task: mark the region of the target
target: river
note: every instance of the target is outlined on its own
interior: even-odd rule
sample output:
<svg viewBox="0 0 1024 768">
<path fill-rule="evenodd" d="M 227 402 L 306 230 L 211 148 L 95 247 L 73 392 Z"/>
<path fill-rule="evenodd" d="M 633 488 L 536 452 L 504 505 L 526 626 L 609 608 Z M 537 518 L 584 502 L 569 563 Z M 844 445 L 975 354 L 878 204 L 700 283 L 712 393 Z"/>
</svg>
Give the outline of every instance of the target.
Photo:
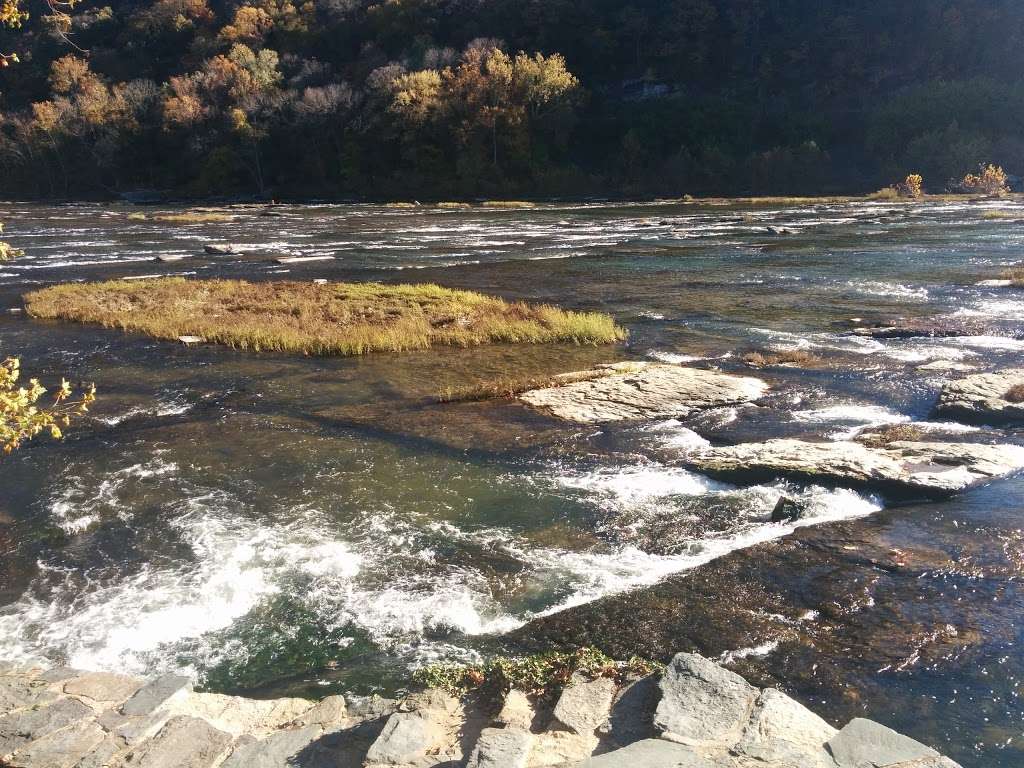
<svg viewBox="0 0 1024 768">
<path fill-rule="evenodd" d="M 779 482 L 746 487 L 719 483 L 673 464 L 694 430 L 716 443 L 795 435 L 847 440 L 871 425 L 908 422 L 966 439 L 1024 443 L 1024 432 L 936 422 L 928 415 L 947 372 L 917 368 L 938 359 L 986 370 L 1021 364 L 1024 351 L 1024 291 L 977 285 L 1022 262 L 1024 208 L 998 202 L 782 204 L 547 204 L 526 210 L 403 208 L 367 205 L 295 205 L 219 208 L 226 220 L 177 225 L 156 218 L 182 209 L 108 204 L 0 204 L 7 239 L 26 255 L 0 266 L 0 356 L 17 354 L 32 375 L 95 381 L 100 397 L 91 417 L 59 443 L 40 439 L 0 462 L 0 658 L 45 658 L 72 666 L 140 673 L 182 669 L 213 690 L 314 694 L 395 690 L 415 665 L 436 660 L 471 660 L 502 645 L 502 636 L 532 621 L 611 595 L 624 595 L 793 532 L 794 524 L 770 523 L 770 512 L 782 492 L 806 501 L 816 536 L 842 535 L 850 521 L 882 519 L 912 538 L 940 524 L 966 550 L 1002 541 L 999 588 L 982 569 L 933 598 L 949 615 L 982 615 L 975 651 L 876 671 L 912 702 L 931 701 L 917 733 L 969 766 L 1013 766 L 1024 760 L 1024 708 L 1016 681 L 1024 671 L 1022 600 L 1012 588 L 1024 558 L 1019 535 L 1024 482 L 1012 477 L 947 502 L 891 508 L 870 493 Z M 15 311 L 25 290 L 51 283 L 162 274 L 258 279 L 422 281 L 612 314 L 631 334 L 622 348 L 497 346 L 345 359 L 301 358 L 176 345 L 110 330 L 33 321 Z M 616 359 L 649 359 L 749 372 L 740 356 L 751 350 L 805 350 L 820 359 L 810 370 L 776 367 L 754 372 L 773 386 L 762 407 L 718 409 L 691 420 L 606 428 L 563 425 L 511 402 L 437 404 L 437 394 L 487 377 L 558 373 Z M 949 338 L 865 338 L 848 333 L 852 326 L 897 318 L 964 325 L 977 330 Z M 239 243 L 245 256 L 203 257 L 206 243 Z M 272 257 L 287 254 L 333 258 L 282 266 Z M 744 655 L 773 653 L 770 637 L 762 648 L 733 648 Z M 883 623 L 864 620 L 884 648 Z M 1020 217 L 985 217 L 993 209 L 1020 212 Z"/>
</svg>

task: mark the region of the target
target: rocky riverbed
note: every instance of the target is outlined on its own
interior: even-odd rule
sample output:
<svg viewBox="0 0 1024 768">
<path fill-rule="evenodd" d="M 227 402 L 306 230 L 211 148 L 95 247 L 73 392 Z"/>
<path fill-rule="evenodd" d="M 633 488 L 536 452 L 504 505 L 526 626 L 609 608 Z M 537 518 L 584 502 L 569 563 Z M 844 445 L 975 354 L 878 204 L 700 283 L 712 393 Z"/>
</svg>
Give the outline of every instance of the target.
<svg viewBox="0 0 1024 768">
<path fill-rule="evenodd" d="M 468 768 L 620 768 L 864 768 L 958 768 L 931 748 L 870 720 L 856 718 L 838 730 L 779 690 L 755 688 L 739 676 L 698 655 L 679 653 L 658 675 L 620 680 L 576 673 L 555 699 L 535 699 L 515 689 L 497 698 L 457 698 L 433 688 L 396 700 L 332 696 L 317 702 L 300 699 L 255 700 L 193 691 L 189 679 L 172 675 L 147 680 L 116 674 L 0 663 L 0 764 L 14 768 Z"/>
</svg>

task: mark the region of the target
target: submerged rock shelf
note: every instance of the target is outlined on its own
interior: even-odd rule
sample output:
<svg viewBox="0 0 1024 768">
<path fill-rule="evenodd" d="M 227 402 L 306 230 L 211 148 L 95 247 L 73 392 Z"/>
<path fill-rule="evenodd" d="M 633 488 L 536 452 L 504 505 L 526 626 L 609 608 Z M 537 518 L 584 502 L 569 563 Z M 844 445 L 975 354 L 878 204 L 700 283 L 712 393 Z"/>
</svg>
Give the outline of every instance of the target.
<svg viewBox="0 0 1024 768">
<path fill-rule="evenodd" d="M 839 731 L 781 691 L 751 687 L 743 678 L 696 654 L 679 653 L 661 675 L 631 679 L 620 685 L 607 677 L 589 678 L 577 672 L 554 703 L 533 700 L 514 690 L 500 703 L 477 698 L 458 699 L 434 688 L 400 699 L 328 697 L 318 703 L 303 699 L 256 700 L 193 691 L 187 678 L 171 675 L 145 680 L 117 674 L 0 663 L 0 764 L 14 768 L 372 768 L 496 767 L 507 768 L 643 766 L 649 768 L 957 768 L 957 764 L 930 748 L 870 720 L 854 719 Z"/>
</svg>

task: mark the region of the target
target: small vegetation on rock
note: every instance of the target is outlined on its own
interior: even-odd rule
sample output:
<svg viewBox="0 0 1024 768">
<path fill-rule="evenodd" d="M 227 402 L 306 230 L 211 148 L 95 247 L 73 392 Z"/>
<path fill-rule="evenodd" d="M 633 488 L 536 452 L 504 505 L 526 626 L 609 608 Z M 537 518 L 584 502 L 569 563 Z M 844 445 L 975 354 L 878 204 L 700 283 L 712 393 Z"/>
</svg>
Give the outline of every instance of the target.
<svg viewBox="0 0 1024 768">
<path fill-rule="evenodd" d="M 470 402 L 506 398 L 513 398 L 522 393 L 534 390 L 562 386 L 583 381 L 589 381 L 620 372 L 609 368 L 583 371 L 547 376 L 539 376 L 515 378 L 503 378 L 480 382 L 461 388 L 446 388 L 436 399 L 440 403 Z"/>
<path fill-rule="evenodd" d="M 1024 384 L 1015 385 L 1015 386 L 1008 390 L 1004 396 L 1005 400 L 1012 403 L 1024 403 Z"/>
<path fill-rule="evenodd" d="M 921 428 L 911 424 L 889 424 L 883 426 L 875 427 L 865 431 L 856 437 L 858 441 L 868 447 L 877 448 L 883 448 L 892 443 L 901 441 L 914 442 L 921 441 L 925 434 Z"/>
<path fill-rule="evenodd" d="M 1011 281 L 1014 286 L 1019 287 L 1024 287 L 1024 267 L 1015 267 L 1003 272 L 1003 278 Z"/>
<path fill-rule="evenodd" d="M 187 212 L 178 214 L 162 214 L 154 217 L 156 220 L 167 223 L 185 224 L 208 223 L 217 223 L 230 221 L 232 217 L 228 214 L 211 212 Z"/>
<path fill-rule="evenodd" d="M 537 207 L 534 202 L 506 200 L 493 200 L 491 201 L 484 201 L 481 205 L 486 208 L 509 209 L 520 209 Z"/>
<path fill-rule="evenodd" d="M 236 280 L 187 280 L 183 278 L 164 278 L 139 281 L 113 281 L 57 285 L 27 294 L 24 302 L 31 317 L 91 323 L 173 340 L 187 335 L 242 349 L 322 355 L 355 355 L 378 351 L 409 351 L 443 345 L 470 346 L 491 343 L 548 343 L 605 344 L 625 338 L 625 333 L 610 316 L 599 313 L 566 311 L 547 305 L 534 305 L 433 285 L 386 285 L 374 283 L 346 283 L 316 284 L 283 281 L 251 282 Z"/>
<path fill-rule="evenodd" d="M 428 688 L 440 688 L 458 697 L 474 690 L 492 691 L 496 693 L 505 693 L 514 688 L 535 696 L 549 696 L 561 689 L 577 671 L 594 678 L 609 677 L 623 679 L 629 676 L 645 676 L 662 668 L 657 663 L 635 656 L 626 661 L 617 661 L 592 647 L 585 647 L 571 652 L 550 652 L 520 657 L 498 656 L 480 665 L 460 665 L 438 664 L 422 667 L 413 673 L 413 681 Z"/>
<path fill-rule="evenodd" d="M 821 363 L 820 358 L 803 350 L 771 351 L 752 351 L 744 354 L 742 359 L 747 365 L 757 368 L 780 365 L 790 365 L 802 367 L 810 367 Z"/>
</svg>

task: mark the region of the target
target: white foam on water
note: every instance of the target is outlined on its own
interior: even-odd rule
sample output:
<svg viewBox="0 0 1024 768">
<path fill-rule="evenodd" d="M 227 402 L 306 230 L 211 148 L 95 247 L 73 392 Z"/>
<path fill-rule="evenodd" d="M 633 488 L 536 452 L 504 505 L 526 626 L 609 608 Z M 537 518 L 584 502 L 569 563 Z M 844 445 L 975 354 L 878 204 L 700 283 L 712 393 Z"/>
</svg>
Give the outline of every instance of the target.
<svg viewBox="0 0 1024 768">
<path fill-rule="evenodd" d="M 688 452 L 709 447 L 712 443 L 684 425 L 677 419 L 670 419 L 641 429 L 646 432 L 654 433 L 658 441 L 662 446 Z"/>
<path fill-rule="evenodd" d="M 957 337 L 951 340 L 954 343 L 968 347 L 1001 351 L 1024 351 L 1024 340 L 1015 339 L 1006 337 L 985 335 L 979 336 L 971 336 Z"/>
<path fill-rule="evenodd" d="M 865 429 L 888 424 L 905 423 L 911 421 L 910 417 L 881 406 L 873 405 L 845 404 L 794 412 L 790 415 L 794 421 L 806 423 L 832 425 L 849 425 L 847 428 L 832 432 L 827 435 L 830 439 L 838 441 L 850 440 Z"/>
<path fill-rule="evenodd" d="M 776 650 L 779 644 L 779 640 L 772 640 L 757 646 L 750 647 L 723 652 L 718 659 L 719 663 L 727 665 L 746 658 L 755 657 L 764 657 L 769 655 Z"/>
<path fill-rule="evenodd" d="M 174 644 L 226 628 L 269 596 L 279 592 L 287 575 L 306 578 L 308 594 L 316 594 L 320 582 L 350 580 L 359 573 L 362 559 L 343 542 L 331 541 L 309 521 L 287 526 L 266 526 L 233 513 L 233 500 L 218 492 L 190 498 L 169 526 L 191 550 L 192 557 L 185 561 L 149 561 L 109 582 L 99 574 L 76 574 L 39 563 L 41 580 L 51 587 L 42 597 L 31 589 L 16 602 L 0 610 L 0 655 L 6 658 L 37 658 L 58 653 L 63 662 L 82 669 L 106 669 L 138 674 L 171 668 L 194 674 L 192 666 L 181 667 L 173 652 Z M 203 646 L 200 641 L 196 660 L 215 658 L 225 650 Z"/>
<path fill-rule="evenodd" d="M 697 567 L 732 552 L 772 540 L 787 534 L 799 527 L 869 515 L 882 509 L 879 500 L 844 489 L 828 490 L 812 486 L 797 496 L 804 502 L 805 515 L 799 520 L 782 523 L 769 523 L 762 520 L 752 520 L 735 532 L 693 541 L 684 553 L 667 555 L 649 553 L 632 546 L 625 546 L 606 552 L 595 551 L 581 552 L 542 548 L 521 550 L 518 554 L 549 582 L 558 585 L 569 594 L 535 615 L 547 615 L 609 595 L 656 583 L 667 576 Z M 778 488 L 759 486 L 739 491 L 725 490 L 716 494 L 739 494 L 757 503 L 757 508 L 767 515 L 784 492 Z M 534 617 L 524 615 L 523 622 Z"/>
<path fill-rule="evenodd" d="M 113 516 L 123 517 L 131 515 L 131 511 L 125 508 L 118 498 L 119 493 L 128 489 L 130 485 L 176 472 L 179 468 L 176 464 L 162 460 L 159 455 L 147 462 L 133 465 L 108 473 L 94 489 L 81 477 L 73 476 L 68 478 L 69 484 L 56 492 L 49 504 L 49 512 L 54 523 L 69 534 L 81 533 L 105 518 Z"/>
<path fill-rule="evenodd" d="M 559 476 L 555 481 L 563 487 L 584 491 L 606 499 L 615 506 L 638 504 L 671 496 L 694 496 L 729 487 L 696 473 L 681 468 L 658 465 L 650 465 L 610 469 L 601 469 L 578 475 Z"/>
<path fill-rule="evenodd" d="M 1017 317 L 1024 315 L 1024 301 L 1004 298 L 982 298 L 974 301 L 971 306 L 963 307 L 953 312 L 953 316 L 979 317 L 994 317 L 998 318 Z"/>
<path fill-rule="evenodd" d="M 668 364 L 681 364 L 701 361 L 708 358 L 678 353 L 674 353 L 656 350 L 647 351 L 647 357 Z"/>
<path fill-rule="evenodd" d="M 877 296 L 899 298 L 917 301 L 927 301 L 930 297 L 927 289 L 919 286 L 915 287 L 900 283 L 873 281 L 850 280 L 845 284 L 862 294 Z"/>
</svg>

